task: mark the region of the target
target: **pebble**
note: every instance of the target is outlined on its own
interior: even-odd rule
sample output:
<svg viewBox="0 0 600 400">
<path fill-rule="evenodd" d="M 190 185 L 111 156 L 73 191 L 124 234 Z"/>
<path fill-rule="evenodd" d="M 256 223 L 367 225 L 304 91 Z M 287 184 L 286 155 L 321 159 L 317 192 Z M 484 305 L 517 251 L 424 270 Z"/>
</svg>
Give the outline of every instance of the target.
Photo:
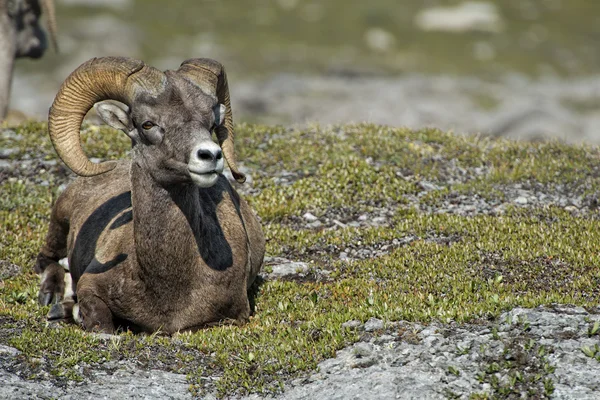
<svg viewBox="0 0 600 400">
<path fill-rule="evenodd" d="M 311 222 L 306 225 L 309 228 L 313 229 L 321 227 L 324 224 L 318 220 Z"/>
<path fill-rule="evenodd" d="M 311 213 L 310 212 L 306 212 L 303 216 L 304 219 L 309 222 L 313 222 L 318 220 L 318 217 L 317 217 Z"/>
<path fill-rule="evenodd" d="M 528 199 L 526 197 L 522 196 L 515 198 L 514 201 L 517 204 L 524 205 L 528 203 Z"/>
<path fill-rule="evenodd" d="M 396 40 L 393 34 L 386 30 L 381 28 L 372 28 L 366 31 L 364 37 L 366 43 L 369 48 L 374 51 L 381 52 L 386 52 L 392 49 L 395 44 Z"/>
</svg>

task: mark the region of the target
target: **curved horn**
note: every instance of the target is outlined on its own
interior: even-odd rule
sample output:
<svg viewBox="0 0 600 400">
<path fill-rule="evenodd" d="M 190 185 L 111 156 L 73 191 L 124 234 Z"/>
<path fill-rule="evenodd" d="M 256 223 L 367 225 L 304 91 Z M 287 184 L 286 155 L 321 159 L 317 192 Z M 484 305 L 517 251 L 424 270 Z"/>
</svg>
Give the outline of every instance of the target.
<svg viewBox="0 0 600 400">
<path fill-rule="evenodd" d="M 119 101 L 131 107 L 131 102 L 137 89 L 149 91 L 155 90 L 164 77 L 163 73 L 151 67 L 146 66 L 142 61 L 128 58 L 116 57 L 93 58 L 84 63 L 68 76 L 62 85 L 49 111 L 48 127 L 50 138 L 59 156 L 69 168 L 79 175 L 84 176 L 91 176 L 107 172 L 115 167 L 115 162 L 92 163 L 85 154 L 80 142 L 80 129 L 83 119 L 88 111 L 96 102 L 110 99 Z"/>
<path fill-rule="evenodd" d="M 224 154 L 232 174 L 236 181 L 241 183 L 245 182 L 246 178 L 244 174 L 240 172 L 236 164 L 234 148 L 234 134 L 232 112 L 227 79 L 224 67 L 218 62 L 212 59 L 198 58 L 196 59 L 190 59 L 183 62 L 177 72 L 185 76 L 206 91 L 217 96 L 219 103 L 225 105 L 226 109 L 224 123 L 216 128 L 216 135 Z"/>
<path fill-rule="evenodd" d="M 41 4 L 42 10 L 46 17 L 48 32 L 54 47 L 55 51 L 58 52 L 57 27 L 54 0 L 41 0 Z"/>
</svg>

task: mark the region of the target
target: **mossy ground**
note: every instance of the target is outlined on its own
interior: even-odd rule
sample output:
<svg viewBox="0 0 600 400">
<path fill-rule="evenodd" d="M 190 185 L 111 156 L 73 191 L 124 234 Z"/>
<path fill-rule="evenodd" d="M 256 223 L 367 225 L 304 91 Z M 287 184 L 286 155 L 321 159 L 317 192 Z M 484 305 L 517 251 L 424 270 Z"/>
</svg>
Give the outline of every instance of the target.
<svg viewBox="0 0 600 400">
<path fill-rule="evenodd" d="M 506 202 L 506 188 L 533 188 L 583 198 L 596 195 L 600 182 L 600 152 L 597 148 L 569 146 L 554 142 L 529 144 L 461 136 L 429 129 L 415 131 L 371 125 L 356 125 L 298 130 L 254 125 L 237 126 L 237 157 L 252 171 L 252 187 L 239 188 L 259 213 L 267 238 L 267 254 L 310 263 L 315 279 L 266 281 L 257 286 L 255 315 L 245 327 L 224 326 L 172 337 L 123 334 L 109 339 L 86 333 L 75 326 L 48 326 L 44 315 L 49 310 L 36 304 L 38 278 L 31 269 L 47 229 L 51 205 L 60 185 L 70 180 L 70 174 L 56 158 L 43 124 L 31 123 L 15 129 L 16 135 L 0 136 L 0 148 L 17 149 L 9 156 L 18 162 L 0 172 L 0 262 L 19 265 L 21 272 L 0 282 L 0 343 L 21 349 L 21 368 L 31 380 L 50 375 L 59 382 L 84 379 L 88 368 L 104 368 L 111 361 L 134 360 L 141 365 L 188 374 L 191 390 L 197 393 L 209 388 L 220 393 L 276 391 L 286 380 L 305 373 L 359 337 L 355 331 L 341 327 L 345 321 L 378 318 L 385 320 L 475 322 L 491 318 L 515 306 L 531 307 L 551 303 L 568 303 L 586 306 L 597 306 L 600 283 L 600 223 L 592 206 L 579 210 L 556 205 L 509 206 L 499 214 L 436 212 L 437 207 L 461 194 L 499 203 Z M 116 158 L 125 156 L 129 143 L 126 137 L 105 128 L 87 127 L 82 140 L 90 157 Z M 385 249 L 371 257 L 340 259 L 341 250 L 359 247 Z M 324 220 L 334 219 L 339 223 L 310 228 L 301 217 L 306 211 Z M 383 209 L 388 217 L 376 225 L 348 223 L 370 217 Z M 423 193 L 423 181 L 436 185 L 440 189 Z"/>
</svg>

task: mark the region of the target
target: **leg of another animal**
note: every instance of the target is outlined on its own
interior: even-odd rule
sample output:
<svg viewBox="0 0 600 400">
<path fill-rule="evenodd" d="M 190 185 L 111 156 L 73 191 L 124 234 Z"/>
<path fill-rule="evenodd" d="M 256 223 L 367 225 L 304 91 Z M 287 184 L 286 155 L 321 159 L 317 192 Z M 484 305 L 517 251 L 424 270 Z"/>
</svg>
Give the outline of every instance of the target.
<svg viewBox="0 0 600 400">
<path fill-rule="evenodd" d="M 8 110 L 8 108 L 14 64 L 15 44 L 15 38 L 11 23 L 5 9 L 4 10 L 0 3 L 0 122 L 4 119 Z"/>
</svg>

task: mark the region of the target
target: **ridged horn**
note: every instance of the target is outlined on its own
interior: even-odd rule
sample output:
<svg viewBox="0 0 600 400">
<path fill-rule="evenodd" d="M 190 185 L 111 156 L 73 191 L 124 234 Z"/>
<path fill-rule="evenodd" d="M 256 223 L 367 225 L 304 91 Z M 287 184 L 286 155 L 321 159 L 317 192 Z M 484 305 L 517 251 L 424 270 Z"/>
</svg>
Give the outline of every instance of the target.
<svg viewBox="0 0 600 400">
<path fill-rule="evenodd" d="M 40 3 L 41 3 L 42 11 L 46 18 L 47 23 L 47 27 L 49 35 L 54 47 L 55 51 L 58 52 L 57 27 L 55 8 L 54 1 L 52 0 L 41 0 Z"/>
<path fill-rule="evenodd" d="M 240 172 L 236 164 L 234 148 L 234 131 L 232 113 L 227 77 L 224 67 L 218 62 L 212 59 L 200 58 L 185 60 L 177 71 L 177 72 L 190 80 L 207 92 L 217 96 L 219 103 L 225 105 L 226 109 L 224 123 L 216 128 L 216 135 L 232 174 L 236 181 L 241 183 L 245 182 L 246 178 L 244 174 Z"/>
<path fill-rule="evenodd" d="M 116 166 L 114 161 L 105 162 L 98 164 L 92 163 L 85 154 L 80 142 L 80 130 L 83 119 L 91 107 L 97 102 L 109 99 L 119 101 L 130 107 L 137 90 L 156 91 L 160 83 L 164 81 L 164 74 L 160 71 L 145 65 L 142 61 L 123 57 L 94 58 L 84 63 L 69 75 L 60 88 L 49 111 L 48 129 L 50 138 L 59 156 L 72 171 L 81 176 L 93 176 L 109 171 Z"/>
</svg>

